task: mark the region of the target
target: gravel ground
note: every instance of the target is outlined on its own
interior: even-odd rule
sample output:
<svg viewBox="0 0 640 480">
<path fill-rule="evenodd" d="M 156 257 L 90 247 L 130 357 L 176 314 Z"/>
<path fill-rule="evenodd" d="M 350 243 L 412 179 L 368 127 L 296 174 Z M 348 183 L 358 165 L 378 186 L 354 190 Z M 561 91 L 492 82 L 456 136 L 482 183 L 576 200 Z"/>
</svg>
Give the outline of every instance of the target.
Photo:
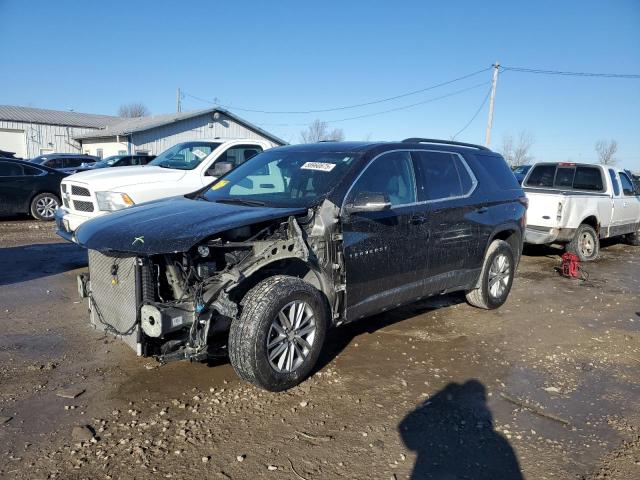
<svg viewBox="0 0 640 480">
<path fill-rule="evenodd" d="M 560 278 L 553 270 L 559 265 L 558 250 L 527 249 L 507 305 L 496 311 L 481 311 L 466 305 L 460 295 L 442 296 L 330 331 L 317 373 L 301 385 L 285 393 L 267 393 L 238 380 L 228 362 L 197 364 L 180 362 L 160 367 L 151 359 L 136 358 L 129 346 L 88 328 L 86 306 L 76 298 L 75 275 L 86 267 L 86 253 L 77 247 L 57 240 L 50 224 L 16 219 L 0 223 L 0 436 L 0 477 L 7 478 L 265 478 L 318 479 L 322 478 L 621 479 L 640 478 L 640 249 L 621 244 L 605 244 L 600 261 L 586 266 L 591 280 L 581 283 Z"/>
</svg>

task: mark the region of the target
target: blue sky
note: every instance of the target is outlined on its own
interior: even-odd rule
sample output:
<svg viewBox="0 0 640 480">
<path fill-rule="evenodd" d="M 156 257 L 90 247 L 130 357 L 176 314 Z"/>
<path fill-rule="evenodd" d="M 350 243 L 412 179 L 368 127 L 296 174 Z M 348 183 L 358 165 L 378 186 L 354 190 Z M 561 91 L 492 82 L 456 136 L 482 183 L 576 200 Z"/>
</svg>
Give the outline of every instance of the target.
<svg viewBox="0 0 640 480">
<path fill-rule="evenodd" d="M 104 1 L 100 2 L 0 0 L 0 20 L 3 41 L 0 50 L 0 103 L 113 114 L 121 103 L 141 101 L 157 114 L 175 111 L 176 88 L 229 106 L 273 111 L 310 110 L 357 104 L 423 88 L 488 67 L 496 61 L 508 66 L 587 72 L 640 73 L 640 0 L 590 1 L 483 2 L 398 1 L 272 1 Z M 600 139 L 617 139 L 620 145 L 618 157 L 623 166 L 640 170 L 640 80 L 546 76 L 504 71 L 498 84 L 492 146 L 499 149 L 503 135 L 527 130 L 535 137 L 533 152 L 536 160 L 596 161 L 594 143 Z M 297 142 L 302 125 L 319 118 L 344 131 L 348 139 L 399 139 L 411 136 L 450 138 L 471 119 L 488 91 L 488 84 L 472 88 L 463 93 L 391 113 L 340 122 L 334 120 L 388 110 L 466 89 L 490 80 L 490 71 L 460 82 L 412 96 L 362 108 L 308 115 L 279 114 L 273 115 L 236 111 L 239 115 L 288 140 Z M 488 109 L 486 105 L 475 120 L 457 139 L 483 143 Z M 182 103 L 185 110 L 208 107 L 204 103 L 187 96 Z"/>
</svg>

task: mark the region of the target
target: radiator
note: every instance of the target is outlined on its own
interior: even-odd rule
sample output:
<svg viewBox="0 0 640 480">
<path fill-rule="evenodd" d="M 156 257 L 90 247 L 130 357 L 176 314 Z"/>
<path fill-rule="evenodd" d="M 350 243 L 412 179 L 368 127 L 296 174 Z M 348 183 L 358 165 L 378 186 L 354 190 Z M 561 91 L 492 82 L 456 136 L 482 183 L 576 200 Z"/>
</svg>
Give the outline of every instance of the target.
<svg viewBox="0 0 640 480">
<path fill-rule="evenodd" d="M 142 350 L 139 341 L 139 317 L 141 289 L 139 288 L 140 280 L 140 269 L 137 265 L 136 257 L 108 256 L 94 250 L 89 250 L 89 260 L 90 290 L 89 301 L 91 322 L 95 328 L 113 334 L 127 343 L 140 355 Z"/>
</svg>

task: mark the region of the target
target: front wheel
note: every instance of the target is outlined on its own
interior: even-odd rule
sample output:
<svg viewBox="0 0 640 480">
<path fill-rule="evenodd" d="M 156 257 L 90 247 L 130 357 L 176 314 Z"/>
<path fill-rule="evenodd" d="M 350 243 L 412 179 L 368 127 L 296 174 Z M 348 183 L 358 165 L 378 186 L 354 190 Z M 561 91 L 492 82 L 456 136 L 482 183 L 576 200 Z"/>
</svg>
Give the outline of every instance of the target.
<svg viewBox="0 0 640 480">
<path fill-rule="evenodd" d="M 494 309 L 499 307 L 504 304 L 509 294 L 512 284 L 515 271 L 515 260 L 512 248 L 507 242 L 500 240 L 495 240 L 490 245 L 485 256 L 478 287 L 466 293 L 467 302 L 471 305 L 479 308 L 488 309 Z"/>
<path fill-rule="evenodd" d="M 273 391 L 281 391 L 291 388 L 300 383 L 308 376 L 318 360 L 324 342 L 329 314 L 327 304 L 321 292 L 299 278 L 279 275 L 262 281 L 247 293 L 243 301 L 242 314 L 231 323 L 228 346 L 230 361 L 237 374 L 242 378 L 266 390 Z"/>
<path fill-rule="evenodd" d="M 568 252 L 576 254 L 582 263 L 595 260 L 599 254 L 599 238 L 594 228 L 586 224 L 581 224 L 576 231 L 575 235 L 571 242 L 567 245 L 566 249 Z"/>
<path fill-rule="evenodd" d="M 58 199 L 54 194 L 48 193 L 43 193 L 34 197 L 31 203 L 30 210 L 32 216 L 39 220 L 54 220 L 55 210 L 59 207 L 60 203 Z"/>
</svg>

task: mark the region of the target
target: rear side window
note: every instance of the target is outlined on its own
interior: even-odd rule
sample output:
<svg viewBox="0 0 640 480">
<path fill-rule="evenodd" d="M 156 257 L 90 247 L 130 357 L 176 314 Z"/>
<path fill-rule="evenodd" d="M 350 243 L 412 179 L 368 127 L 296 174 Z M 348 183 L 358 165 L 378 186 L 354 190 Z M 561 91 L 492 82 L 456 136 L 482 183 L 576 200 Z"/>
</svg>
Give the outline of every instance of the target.
<svg viewBox="0 0 640 480">
<path fill-rule="evenodd" d="M 622 186 L 622 189 L 625 196 L 631 196 L 635 195 L 635 190 L 633 184 L 626 174 L 620 172 L 620 178 Z"/>
<path fill-rule="evenodd" d="M 595 167 L 580 167 L 579 165 L 576 169 L 573 185 L 573 189 L 579 190 L 602 191 L 604 190 L 603 180 L 600 169 Z"/>
<path fill-rule="evenodd" d="M 556 170 L 556 165 L 536 165 L 532 170 L 527 180 L 526 185 L 536 187 L 553 187 Z"/>
<path fill-rule="evenodd" d="M 617 197 L 620 193 L 620 189 L 617 177 L 615 172 L 612 168 L 608 170 L 609 173 L 613 188 L 614 193 Z"/>
<path fill-rule="evenodd" d="M 415 152 L 419 169 L 419 180 L 418 184 L 422 199 L 427 200 L 443 200 L 449 198 L 454 198 L 463 196 L 471 192 L 474 181 L 471 176 L 465 165 L 456 154 L 441 152 L 418 151 L 420 152 Z"/>
<path fill-rule="evenodd" d="M 474 153 L 478 163 L 485 169 L 491 178 L 500 189 L 509 190 L 520 189 L 520 186 L 516 178 L 504 159 L 500 156 L 495 154 L 488 154 Z"/>
<path fill-rule="evenodd" d="M 21 165 L 7 162 L 0 162 L 0 177 L 4 177 L 21 176 L 23 175 L 23 168 Z"/>
<path fill-rule="evenodd" d="M 65 161 L 65 167 L 70 168 L 80 167 L 84 161 L 84 160 L 77 158 L 66 158 Z"/>
</svg>

